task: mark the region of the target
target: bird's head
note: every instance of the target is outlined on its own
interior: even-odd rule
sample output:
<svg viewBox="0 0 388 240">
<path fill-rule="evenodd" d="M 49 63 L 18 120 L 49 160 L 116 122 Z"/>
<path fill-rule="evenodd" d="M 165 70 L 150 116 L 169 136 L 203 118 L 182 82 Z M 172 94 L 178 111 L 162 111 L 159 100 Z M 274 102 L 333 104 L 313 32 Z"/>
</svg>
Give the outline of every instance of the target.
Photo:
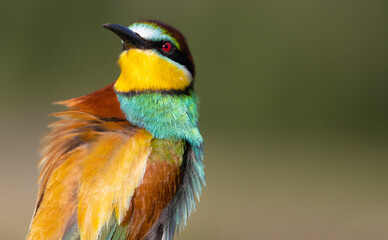
<svg viewBox="0 0 388 240">
<path fill-rule="evenodd" d="M 183 35 L 177 30 L 170 26 L 155 20 L 146 20 L 137 22 L 127 27 L 116 24 L 104 24 L 103 27 L 107 28 L 120 37 L 123 43 L 123 51 L 120 56 L 118 61 L 121 69 L 121 73 L 114 86 L 115 91 L 119 93 L 136 93 L 147 92 L 170 91 L 183 91 L 191 87 L 195 72 L 193 60 L 187 44 Z"/>
</svg>

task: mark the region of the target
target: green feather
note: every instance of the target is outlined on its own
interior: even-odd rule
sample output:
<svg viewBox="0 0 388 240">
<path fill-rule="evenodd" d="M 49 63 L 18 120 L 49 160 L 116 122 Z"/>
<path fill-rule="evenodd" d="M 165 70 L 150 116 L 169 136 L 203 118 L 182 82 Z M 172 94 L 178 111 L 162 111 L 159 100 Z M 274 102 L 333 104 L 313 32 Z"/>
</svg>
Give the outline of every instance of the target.
<svg viewBox="0 0 388 240">
<path fill-rule="evenodd" d="M 198 114 L 197 103 L 197 98 L 193 91 L 190 91 L 188 95 L 175 95 L 159 93 L 150 93 L 138 94 L 130 96 L 122 93 L 116 93 L 120 102 L 120 106 L 128 121 L 138 126 L 143 127 L 154 135 L 155 138 L 172 140 L 183 139 L 187 141 L 194 146 L 199 146 L 202 144 L 203 140 L 197 125 Z"/>
</svg>

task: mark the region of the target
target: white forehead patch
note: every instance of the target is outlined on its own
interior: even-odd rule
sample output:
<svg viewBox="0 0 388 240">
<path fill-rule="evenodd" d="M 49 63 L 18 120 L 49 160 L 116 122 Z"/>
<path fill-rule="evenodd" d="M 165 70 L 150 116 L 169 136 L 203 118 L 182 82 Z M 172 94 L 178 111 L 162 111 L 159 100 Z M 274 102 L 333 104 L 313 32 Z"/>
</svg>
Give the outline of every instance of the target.
<svg viewBox="0 0 388 240">
<path fill-rule="evenodd" d="M 163 34 L 162 30 L 151 26 L 152 25 L 140 24 L 134 24 L 130 26 L 129 29 L 135 32 L 141 36 L 143 38 L 149 40 L 153 40 L 159 36 L 163 35 Z"/>
<path fill-rule="evenodd" d="M 165 33 L 165 30 L 157 26 L 151 24 L 143 23 L 136 23 L 129 26 L 129 29 L 137 33 L 141 37 L 144 39 L 154 41 L 170 41 L 177 45 L 178 45 L 175 39 L 171 38 L 168 34 Z"/>
</svg>

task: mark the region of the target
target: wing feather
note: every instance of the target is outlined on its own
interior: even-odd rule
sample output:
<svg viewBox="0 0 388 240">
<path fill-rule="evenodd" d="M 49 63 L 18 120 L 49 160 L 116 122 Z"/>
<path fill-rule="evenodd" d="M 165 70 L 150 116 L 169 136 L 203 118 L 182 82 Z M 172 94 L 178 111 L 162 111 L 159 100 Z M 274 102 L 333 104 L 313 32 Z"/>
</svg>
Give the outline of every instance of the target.
<svg viewBox="0 0 388 240">
<path fill-rule="evenodd" d="M 40 177 L 41 186 L 38 196 L 37 204 L 27 239 L 87 239 L 95 239 L 105 234 L 100 231 L 107 228 L 106 239 L 124 239 L 126 230 L 120 224 L 128 210 L 132 195 L 140 183 L 146 167 L 147 159 L 151 150 L 152 135 L 144 130 L 134 128 L 129 122 L 118 120 L 110 122 L 101 119 L 80 110 L 68 110 L 55 115 L 63 119 L 51 125 L 52 131 L 44 140 L 41 164 L 43 166 Z M 110 220 L 113 215 L 114 221 L 110 225 Z"/>
<path fill-rule="evenodd" d="M 85 160 L 83 169 L 79 194 L 78 217 L 81 239 L 96 239 L 104 224 L 107 224 L 114 211 L 119 225 L 122 222 L 129 207 L 130 201 L 135 189 L 140 183 L 145 170 L 148 156 L 150 152 L 150 147 L 152 136 L 144 130 L 140 130 L 132 136 L 118 136 L 115 134 L 108 134 L 94 144 L 92 151 Z"/>
</svg>

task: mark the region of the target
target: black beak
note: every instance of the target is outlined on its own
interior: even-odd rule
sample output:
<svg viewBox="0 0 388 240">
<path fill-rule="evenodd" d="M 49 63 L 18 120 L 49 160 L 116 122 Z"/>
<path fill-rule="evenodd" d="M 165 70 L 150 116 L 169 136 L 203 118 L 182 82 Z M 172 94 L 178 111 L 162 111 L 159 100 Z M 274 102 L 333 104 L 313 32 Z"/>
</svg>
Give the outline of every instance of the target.
<svg viewBox="0 0 388 240">
<path fill-rule="evenodd" d="M 136 33 L 132 31 L 128 28 L 124 26 L 117 24 L 103 24 L 102 26 L 110 30 L 120 37 L 127 46 L 132 47 L 143 49 L 147 47 L 148 43 Z"/>
</svg>

